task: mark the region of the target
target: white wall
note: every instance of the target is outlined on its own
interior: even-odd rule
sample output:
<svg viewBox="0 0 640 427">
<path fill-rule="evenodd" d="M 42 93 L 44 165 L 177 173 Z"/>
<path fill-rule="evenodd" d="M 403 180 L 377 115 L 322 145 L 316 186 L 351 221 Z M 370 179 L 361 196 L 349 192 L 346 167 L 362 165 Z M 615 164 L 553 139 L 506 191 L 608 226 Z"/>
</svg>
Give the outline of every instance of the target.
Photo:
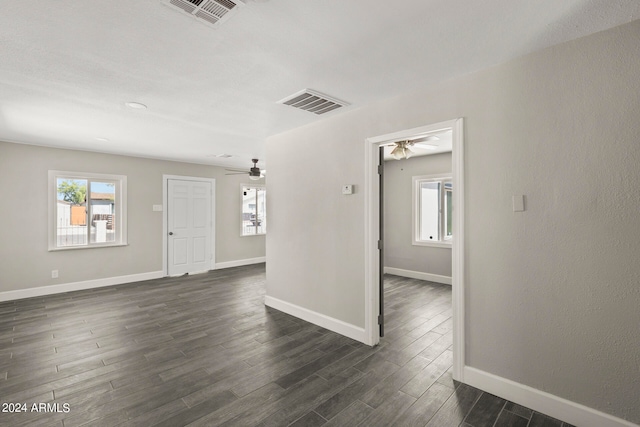
<svg viewBox="0 0 640 427">
<path fill-rule="evenodd" d="M 484 71 L 464 76 L 369 107 L 353 110 L 268 139 L 270 235 L 267 244 L 267 295 L 358 327 L 364 327 L 364 200 L 361 190 L 350 196 L 340 195 L 340 184 L 363 186 L 365 138 L 461 117 L 465 117 L 465 284 L 466 364 L 482 371 L 640 424 L 640 381 L 638 344 L 640 340 L 640 177 L 640 77 L 640 20 L 627 25 L 554 47 Z M 526 212 L 512 213 L 511 195 L 526 194 Z"/>
<path fill-rule="evenodd" d="M 385 162 L 384 173 L 384 238 L 385 243 L 384 256 L 384 267 L 420 273 L 451 278 L 452 269 L 451 248 L 444 248 L 412 245 L 413 226 L 412 219 L 413 183 L 412 176 L 451 173 L 452 167 L 451 152 L 398 160 L 390 160 Z M 403 272 L 395 270 L 395 274 Z"/>
<path fill-rule="evenodd" d="M 265 257 L 265 236 L 241 237 L 241 183 L 249 182 L 248 176 L 236 175 L 225 176 L 223 168 L 208 166 L 68 150 L 64 150 L 0 142 L 0 181 L 3 185 L 0 200 L 0 222 L 3 232 L 0 241 L 0 292 L 23 290 L 52 285 L 57 285 L 162 271 L 162 212 L 152 212 L 152 204 L 162 205 L 162 174 L 216 178 L 216 263 Z M 128 246 L 107 248 L 48 252 L 48 227 L 47 184 L 49 169 L 126 175 L 128 187 Z M 56 268 L 60 277 L 52 280 L 50 272 Z"/>
</svg>

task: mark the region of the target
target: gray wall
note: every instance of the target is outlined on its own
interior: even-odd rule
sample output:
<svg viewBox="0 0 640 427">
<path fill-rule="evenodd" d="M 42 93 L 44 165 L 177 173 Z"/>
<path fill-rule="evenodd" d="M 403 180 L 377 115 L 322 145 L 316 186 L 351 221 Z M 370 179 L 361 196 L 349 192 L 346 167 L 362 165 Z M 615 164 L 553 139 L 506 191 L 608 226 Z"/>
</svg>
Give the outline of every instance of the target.
<svg viewBox="0 0 640 427">
<path fill-rule="evenodd" d="M 216 178 L 216 263 L 265 256 L 265 236 L 240 237 L 241 223 L 241 183 L 250 181 L 242 175 L 225 176 L 224 168 L 78 151 L 56 149 L 0 142 L 0 180 L 2 187 L 0 202 L 0 223 L 3 231 L 0 241 L 0 292 L 158 271 L 162 271 L 162 212 L 152 212 L 152 204 L 162 204 L 162 174 Z M 48 252 L 48 212 L 47 191 L 49 169 L 126 175 L 128 187 L 128 246 L 120 247 Z M 59 279 L 51 279 L 52 269 L 59 269 Z"/>
<path fill-rule="evenodd" d="M 412 238 L 413 229 L 412 222 L 413 176 L 450 173 L 452 168 L 451 152 L 417 157 L 401 160 L 390 160 L 385 162 L 384 179 L 384 238 L 385 242 L 384 261 L 384 266 L 399 269 L 450 277 L 452 270 L 451 249 L 412 245 Z"/>
<path fill-rule="evenodd" d="M 361 190 L 348 197 L 340 195 L 340 184 L 364 185 L 365 138 L 461 117 L 465 117 L 465 283 L 466 365 L 640 424 L 640 384 L 638 344 L 640 340 L 640 141 L 640 20 L 629 24 L 535 53 L 496 67 L 413 92 L 370 107 L 356 109 L 268 139 L 271 230 L 267 244 L 267 294 L 363 328 L 364 324 L 364 198 Z M 511 195 L 526 194 L 526 211 L 518 214 L 511 211 Z"/>
</svg>

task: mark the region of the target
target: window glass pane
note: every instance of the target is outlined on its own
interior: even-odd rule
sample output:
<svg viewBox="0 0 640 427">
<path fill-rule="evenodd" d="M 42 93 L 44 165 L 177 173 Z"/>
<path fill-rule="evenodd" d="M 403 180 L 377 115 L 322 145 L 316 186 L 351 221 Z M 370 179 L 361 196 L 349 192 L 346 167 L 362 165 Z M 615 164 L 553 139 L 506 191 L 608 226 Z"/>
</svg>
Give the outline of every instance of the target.
<svg viewBox="0 0 640 427">
<path fill-rule="evenodd" d="M 435 240 L 439 240 L 439 221 L 440 199 L 440 182 L 421 182 L 420 185 L 420 240 L 426 241 Z"/>
<path fill-rule="evenodd" d="M 57 178 L 56 183 L 57 192 L 56 209 L 56 243 L 58 247 L 85 245 L 87 244 L 87 219 L 86 204 L 87 180 L 62 178 Z"/>
<path fill-rule="evenodd" d="M 252 222 L 252 215 L 255 215 L 255 191 L 247 187 L 243 187 L 242 200 L 242 235 L 249 235 L 255 233 L 255 228 Z"/>
<path fill-rule="evenodd" d="M 258 234 L 262 234 L 266 233 L 266 189 L 260 188 L 256 190 L 257 192 L 257 207 L 256 205 L 257 213 L 257 217 L 258 221 L 256 231 Z"/>
<path fill-rule="evenodd" d="M 242 235 L 253 235 L 266 233 L 266 189 L 259 187 L 243 187 L 242 200 Z"/>
<path fill-rule="evenodd" d="M 445 193 L 446 219 L 445 217 L 446 225 L 446 237 L 452 237 L 452 189 L 447 189 Z"/>
<path fill-rule="evenodd" d="M 116 213 L 116 205 L 115 182 L 101 181 L 90 181 L 90 193 L 88 199 L 90 218 L 90 243 L 104 243 L 115 242 L 116 224 L 115 211 Z"/>
</svg>

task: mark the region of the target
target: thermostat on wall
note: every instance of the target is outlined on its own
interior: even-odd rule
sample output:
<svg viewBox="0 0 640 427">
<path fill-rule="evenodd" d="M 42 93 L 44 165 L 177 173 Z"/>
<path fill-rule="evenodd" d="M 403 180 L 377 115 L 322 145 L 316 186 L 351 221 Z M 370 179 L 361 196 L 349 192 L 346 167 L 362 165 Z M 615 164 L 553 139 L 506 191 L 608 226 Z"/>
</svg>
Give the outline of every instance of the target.
<svg viewBox="0 0 640 427">
<path fill-rule="evenodd" d="M 342 188 L 342 194 L 345 195 L 349 195 L 353 194 L 353 185 L 349 184 L 347 185 L 343 185 Z"/>
</svg>

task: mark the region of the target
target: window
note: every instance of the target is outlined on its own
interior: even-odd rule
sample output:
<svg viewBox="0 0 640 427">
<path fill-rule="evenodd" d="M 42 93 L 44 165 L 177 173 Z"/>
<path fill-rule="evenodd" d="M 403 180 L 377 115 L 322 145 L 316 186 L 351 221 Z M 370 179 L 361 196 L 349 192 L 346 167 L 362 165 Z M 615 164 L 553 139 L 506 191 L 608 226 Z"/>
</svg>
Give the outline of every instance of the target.
<svg viewBox="0 0 640 427">
<path fill-rule="evenodd" d="M 267 222 L 266 211 L 266 190 L 264 186 L 242 186 L 242 236 L 245 236 L 266 234 L 266 226 Z"/>
<path fill-rule="evenodd" d="M 452 195 L 453 187 L 450 175 L 413 176 L 414 195 L 413 200 L 413 244 L 428 246 L 449 246 L 453 235 L 452 224 Z"/>
<path fill-rule="evenodd" d="M 49 206 L 50 228 L 49 250 L 86 248 L 91 247 L 126 245 L 126 176 L 56 171 L 49 171 Z"/>
</svg>

